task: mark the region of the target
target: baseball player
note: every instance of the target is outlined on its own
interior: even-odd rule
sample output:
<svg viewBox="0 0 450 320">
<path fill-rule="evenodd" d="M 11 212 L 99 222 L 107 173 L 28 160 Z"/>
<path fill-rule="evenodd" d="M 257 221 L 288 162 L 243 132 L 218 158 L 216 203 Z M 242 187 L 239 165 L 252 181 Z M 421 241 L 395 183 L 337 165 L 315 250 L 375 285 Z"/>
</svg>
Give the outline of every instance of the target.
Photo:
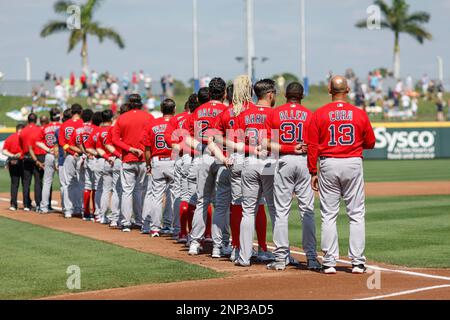
<svg viewBox="0 0 450 320">
<path fill-rule="evenodd" d="M 265 125 L 267 119 L 271 117 L 272 112 L 272 108 L 275 104 L 276 90 L 274 81 L 270 79 L 264 79 L 257 82 L 254 86 L 254 91 L 258 99 L 258 101 L 255 107 L 250 107 L 240 113 L 236 120 L 236 129 L 241 129 L 245 134 L 246 155 L 242 172 L 242 193 L 243 197 L 242 204 L 243 215 L 240 227 L 240 247 L 239 258 L 235 261 L 235 265 L 240 266 L 250 266 L 250 260 L 252 256 L 255 219 L 261 197 L 263 196 L 267 204 L 273 227 L 275 215 L 275 208 L 273 196 L 273 184 L 275 163 L 275 159 L 271 157 L 267 158 L 259 158 L 259 154 L 257 148 L 267 136 L 267 131 Z M 269 251 L 265 251 L 266 261 L 273 260 L 273 256 Z"/>
<path fill-rule="evenodd" d="M 19 135 L 24 126 L 25 125 L 19 124 L 16 127 L 16 132 L 8 137 L 5 141 L 3 147 L 2 154 L 9 158 L 8 159 L 6 165 L 8 169 L 10 175 L 11 181 L 10 189 L 11 195 L 11 199 L 10 206 L 9 210 L 14 211 L 18 209 L 17 197 L 20 184 L 21 182 L 23 185 L 23 156 L 21 146 L 20 147 Z"/>
<path fill-rule="evenodd" d="M 58 144 L 62 147 L 66 154 L 63 165 L 64 167 L 63 172 L 64 176 L 61 182 L 67 192 L 64 192 L 64 212 L 65 218 L 71 218 L 73 214 L 81 214 L 82 205 L 81 202 L 81 195 L 79 185 L 79 179 L 77 173 L 79 169 L 78 162 L 79 154 L 70 148 L 70 146 L 74 146 L 71 141 L 72 136 L 75 132 L 75 130 L 83 126 L 83 122 L 81 119 L 82 107 L 78 104 L 73 104 L 71 107 L 72 118 L 63 123 L 60 128 L 58 138 Z"/>
<path fill-rule="evenodd" d="M 108 133 L 111 127 L 113 115 L 111 110 L 108 109 L 101 112 L 102 121 L 101 126 L 97 129 L 96 136 L 93 140 L 92 145 L 95 149 L 95 153 L 97 157 L 97 165 L 101 172 L 101 176 L 98 182 L 98 187 L 101 191 L 99 210 L 97 211 L 98 219 L 102 225 L 109 223 L 109 219 L 106 216 L 107 211 L 111 204 L 111 208 L 113 220 L 117 222 L 119 212 L 116 204 L 113 211 L 114 202 L 111 201 L 111 195 L 113 191 L 113 171 L 115 156 L 109 153 L 109 151 L 105 148 Z"/>
<path fill-rule="evenodd" d="M 230 226 L 232 237 L 232 251 L 230 255 L 230 259 L 233 263 L 239 255 L 239 251 L 240 245 L 239 241 L 240 233 L 240 226 L 242 218 L 242 198 L 241 175 L 244 159 L 244 152 L 235 152 L 231 154 L 226 152 L 222 152 L 223 148 L 235 149 L 235 144 L 243 141 L 243 137 L 235 129 L 236 118 L 238 114 L 250 107 L 254 107 L 252 101 L 252 85 L 250 79 L 245 75 L 237 77 L 234 81 L 234 85 L 230 85 L 227 89 L 227 97 L 230 106 L 223 112 L 219 116 L 215 124 L 216 131 L 213 139 L 215 143 L 210 143 L 209 145 L 218 160 L 230 166 L 230 180 L 232 201 L 230 207 Z M 265 258 L 264 253 L 267 249 L 266 239 L 267 219 L 263 203 L 259 205 L 256 217 L 256 230 L 259 247 L 259 257 L 263 262 Z M 219 150 L 214 147 L 217 146 Z"/>
<path fill-rule="evenodd" d="M 134 211 L 136 221 L 142 220 L 142 200 L 143 186 L 146 174 L 146 169 L 143 156 L 144 148 L 141 142 L 142 133 L 147 124 L 155 118 L 152 115 L 142 110 L 143 105 L 139 94 L 130 94 L 128 104 L 130 110 L 119 117 L 116 122 L 112 130 L 112 143 L 117 146 L 122 150 L 122 160 L 121 183 L 123 191 L 122 195 L 121 210 L 123 219 L 121 223 L 123 232 L 130 232 L 132 225 L 133 201 L 141 207 Z M 135 200 L 133 198 L 133 192 L 136 192 Z"/>
<path fill-rule="evenodd" d="M 91 195 L 93 189 L 93 185 L 95 185 L 94 168 L 94 159 L 88 159 L 93 156 L 87 153 L 85 145 L 89 137 L 96 129 L 98 124 L 102 121 L 97 119 L 96 126 L 91 122 L 94 114 L 92 110 L 88 109 L 84 109 L 81 114 L 81 118 L 83 121 L 83 125 L 79 128 L 76 129 L 69 142 L 70 146 L 70 149 L 78 154 L 77 167 L 80 170 L 77 172 L 78 180 L 78 184 L 80 189 L 80 193 L 83 194 L 83 220 L 90 221 L 92 217 L 90 210 Z M 95 204 L 93 200 L 93 211 L 95 211 Z M 89 170 L 87 167 L 89 161 Z M 95 200 L 95 193 L 93 198 Z"/>
<path fill-rule="evenodd" d="M 40 205 L 40 213 L 48 213 L 51 208 L 51 195 L 53 180 L 56 168 L 55 147 L 57 144 L 55 133 L 57 129 L 61 126 L 60 119 L 61 114 L 57 108 L 52 108 L 50 111 L 50 120 L 51 122 L 42 127 L 42 129 L 40 141 L 36 142 L 37 146 L 46 152 L 44 164 L 44 171 L 43 184 L 42 199 Z"/>
<path fill-rule="evenodd" d="M 84 211 L 89 213 L 89 220 L 94 219 L 94 222 L 99 222 L 102 224 L 108 223 L 107 218 L 99 213 L 101 204 L 102 190 L 102 181 L 104 160 L 99 155 L 96 148 L 100 130 L 100 126 L 103 122 L 103 116 L 102 112 L 98 111 L 92 115 L 92 122 L 90 126 L 85 126 L 82 147 L 85 152 L 86 158 L 84 165 L 85 169 L 84 203 Z M 92 211 L 94 215 L 90 214 L 89 206 L 91 201 L 93 207 Z"/>
<path fill-rule="evenodd" d="M 188 230 L 191 231 L 192 221 L 190 218 L 194 216 L 189 214 L 190 210 L 193 214 L 196 202 L 195 189 L 195 185 L 196 177 L 193 177 L 194 183 L 190 183 L 188 179 L 190 169 L 192 161 L 191 149 L 186 145 L 183 139 L 188 133 L 182 126 L 191 113 L 200 105 L 198 101 L 197 94 L 191 94 L 186 103 L 184 112 L 171 118 L 165 133 L 165 140 L 168 147 L 172 148 L 172 155 L 175 159 L 174 170 L 174 182 L 173 187 L 175 199 L 174 202 L 174 215 L 177 215 L 176 211 L 179 210 L 179 221 L 180 229 L 177 240 L 178 243 L 187 243 Z"/>
<path fill-rule="evenodd" d="M 24 173 L 23 178 L 24 202 L 24 211 L 30 211 L 32 205 L 31 203 L 30 192 L 31 181 L 34 176 L 34 187 L 36 207 L 36 211 L 39 212 L 39 207 L 42 197 L 42 180 L 44 172 L 43 170 L 44 166 L 45 153 L 46 152 L 36 146 L 36 142 L 41 138 L 41 128 L 37 126 L 37 115 L 33 113 L 28 115 L 28 125 L 24 128 L 22 130 L 19 136 L 20 145 L 24 155 L 23 166 Z"/>
<path fill-rule="evenodd" d="M 223 103 L 226 96 L 226 84 L 224 80 L 220 78 L 213 78 L 209 84 L 209 95 L 211 100 L 196 109 L 185 122 L 185 127 L 193 137 L 186 135 L 186 142 L 194 149 L 206 152 L 199 158 L 195 158 L 199 160 L 197 175 L 197 205 L 194 214 L 191 236 L 192 239 L 189 250 L 190 255 L 198 255 L 201 248 L 200 242 L 205 230 L 208 207 L 213 201 L 214 190 L 216 199 L 214 215 L 212 221 L 213 257 L 220 257 L 222 254 L 222 247 L 227 247 L 223 240 L 223 233 L 228 227 L 226 224 L 229 211 L 229 204 L 231 201 L 231 191 L 229 183 L 229 170 L 222 164 L 218 164 L 208 150 L 207 150 L 209 131 L 213 126 L 216 117 L 227 108 Z"/>
<path fill-rule="evenodd" d="M 262 143 L 273 153 L 279 153 L 279 159 L 275 170 L 274 181 L 275 220 L 273 238 L 276 248 L 273 252 L 276 260 L 266 267 L 270 270 L 284 270 L 289 259 L 289 233 L 288 223 L 292 200 L 292 193 L 296 195 L 302 221 L 302 233 L 303 239 L 302 243 L 307 259 L 307 268 L 311 270 L 320 270 L 321 266 L 317 260 L 314 212 L 314 194 L 310 186 L 311 179 L 307 167 L 306 150 L 302 149 L 303 142 L 307 140 L 307 135 L 308 126 L 312 116 L 312 112 L 301 105 L 304 90 L 302 85 L 297 82 L 292 82 L 287 86 L 285 95 L 287 99 L 286 103 L 274 109 L 271 117 L 266 120 L 267 137 L 274 137 L 271 142 L 268 138 Z"/>
<path fill-rule="evenodd" d="M 163 117 L 152 120 L 147 126 L 143 134 L 142 143 L 145 147 L 145 155 L 147 171 L 152 180 L 147 189 L 144 202 L 143 211 L 143 216 L 144 224 L 141 233 L 146 234 L 150 233 L 151 237 L 159 237 L 161 228 L 162 206 L 164 194 L 169 190 L 169 198 L 166 198 L 166 208 L 173 213 L 173 207 L 170 205 L 174 203 L 174 192 L 173 188 L 174 182 L 174 166 L 175 162 L 171 157 L 172 151 L 167 144 L 164 136 L 171 118 L 174 116 L 176 107 L 175 102 L 171 99 L 165 99 L 161 105 L 161 110 Z"/>
<path fill-rule="evenodd" d="M 340 197 L 344 199 L 346 206 L 346 210 L 350 220 L 349 257 L 352 261 L 352 272 L 359 274 L 364 273 L 366 260 L 364 256 L 365 240 L 365 211 L 362 157 L 363 149 L 372 149 L 375 144 L 375 136 L 369 119 L 365 111 L 361 110 L 347 102 L 347 95 L 350 90 L 344 76 L 333 76 L 329 84 L 329 92 L 332 97 L 332 102 L 316 110 L 312 118 L 308 132 L 308 168 L 312 177 L 311 181 L 312 189 L 319 192 L 322 223 L 322 233 L 321 246 L 324 253 L 323 264 L 323 272 L 327 274 L 336 274 L 336 261 L 339 257 L 339 251 L 336 221 L 339 211 Z M 320 158 L 320 172 L 317 176 L 317 162 Z"/>
<path fill-rule="evenodd" d="M 116 228 L 119 226 L 120 212 L 121 208 L 122 190 L 121 180 L 120 178 L 122 167 L 122 159 L 121 161 L 122 154 L 121 150 L 116 146 L 113 145 L 112 140 L 112 131 L 115 124 L 117 120 L 118 116 L 116 116 L 113 121 L 111 126 L 108 130 L 104 144 L 103 144 L 105 152 L 108 151 L 111 155 L 109 160 L 114 160 L 114 163 L 112 173 L 112 187 L 111 210 L 111 214 L 109 218 L 110 224 L 108 225 L 112 228 Z M 120 106 L 119 115 L 123 114 L 129 110 L 129 105 L 126 103 Z"/>
</svg>

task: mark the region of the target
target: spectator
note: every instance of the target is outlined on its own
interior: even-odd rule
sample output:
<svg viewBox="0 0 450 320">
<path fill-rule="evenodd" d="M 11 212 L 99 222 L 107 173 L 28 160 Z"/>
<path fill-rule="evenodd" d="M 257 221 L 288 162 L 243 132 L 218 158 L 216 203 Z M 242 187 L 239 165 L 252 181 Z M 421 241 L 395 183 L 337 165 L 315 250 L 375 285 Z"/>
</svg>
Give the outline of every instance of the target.
<svg viewBox="0 0 450 320">
<path fill-rule="evenodd" d="M 427 74 L 424 74 L 422 77 L 421 81 L 422 87 L 422 94 L 426 97 L 428 92 L 429 80 L 429 78 Z"/>
<path fill-rule="evenodd" d="M 441 99 L 437 98 L 436 100 L 437 116 L 437 121 L 445 121 L 444 112 L 444 101 Z"/>
</svg>

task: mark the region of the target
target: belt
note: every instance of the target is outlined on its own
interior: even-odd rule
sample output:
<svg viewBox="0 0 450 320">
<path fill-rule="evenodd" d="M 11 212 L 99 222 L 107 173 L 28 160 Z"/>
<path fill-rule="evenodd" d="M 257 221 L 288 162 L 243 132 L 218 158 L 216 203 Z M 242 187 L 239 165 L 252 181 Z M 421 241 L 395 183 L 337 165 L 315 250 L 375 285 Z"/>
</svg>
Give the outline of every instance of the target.
<svg viewBox="0 0 450 320">
<path fill-rule="evenodd" d="M 165 157 L 159 156 L 155 156 L 154 159 L 156 159 L 160 161 L 169 161 L 174 160 L 170 157 Z"/>
</svg>

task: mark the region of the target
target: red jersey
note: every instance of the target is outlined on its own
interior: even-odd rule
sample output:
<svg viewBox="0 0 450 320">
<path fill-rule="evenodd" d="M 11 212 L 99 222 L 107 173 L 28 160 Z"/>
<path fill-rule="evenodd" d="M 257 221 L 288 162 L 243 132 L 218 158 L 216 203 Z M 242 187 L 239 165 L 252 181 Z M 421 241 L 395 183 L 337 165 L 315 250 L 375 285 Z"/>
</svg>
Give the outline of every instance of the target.
<svg viewBox="0 0 450 320">
<path fill-rule="evenodd" d="M 80 146 L 81 145 L 85 146 L 85 144 L 88 140 L 91 134 L 95 132 L 97 129 L 99 127 L 89 122 L 85 122 L 87 123 L 83 123 L 83 125 L 75 130 L 75 134 L 71 136 L 71 139 L 69 140 L 69 144 L 72 145 Z"/>
<path fill-rule="evenodd" d="M 191 135 L 188 131 L 184 126 L 185 123 L 190 116 L 189 112 L 184 112 L 171 118 L 167 127 L 164 137 L 167 144 L 171 149 L 173 143 L 179 144 L 181 150 L 181 154 L 189 154 L 193 156 L 201 154 L 196 150 L 193 150 L 188 146 L 186 144 L 183 140 L 185 135 Z"/>
<path fill-rule="evenodd" d="M 72 135 L 75 131 L 77 129 L 83 126 L 83 121 L 82 119 L 72 120 L 74 119 L 70 119 L 61 124 L 58 137 L 58 141 L 60 146 L 63 147 L 69 143 L 71 139 Z"/>
<path fill-rule="evenodd" d="M 19 153 L 21 154 L 21 158 L 23 157 L 23 153 L 21 148 L 19 135 L 21 135 L 17 132 L 9 136 L 4 142 L 3 149 L 6 150 L 14 155 Z"/>
<path fill-rule="evenodd" d="M 133 109 L 121 115 L 117 120 L 112 130 L 112 141 L 114 145 L 119 147 L 122 151 L 122 162 L 143 162 L 144 160 L 143 156 L 138 157 L 128 151 L 132 147 L 137 148 L 144 151 L 144 147 L 141 142 L 142 134 L 145 128 L 154 118 L 150 113 L 137 109 Z"/>
<path fill-rule="evenodd" d="M 222 113 L 227 107 L 222 103 L 218 101 L 210 101 L 198 107 L 189 117 L 184 123 L 183 128 L 189 131 L 190 135 L 196 139 L 206 145 L 208 141 L 208 136 L 212 134 L 208 131 L 215 126 L 214 124 L 218 115 Z"/>
<path fill-rule="evenodd" d="M 96 148 L 97 141 L 100 129 L 102 128 L 94 125 L 92 125 L 93 129 L 89 135 L 87 139 L 84 143 L 85 148 L 94 149 Z"/>
<path fill-rule="evenodd" d="M 61 124 L 60 122 L 52 122 L 46 125 L 47 126 L 42 127 L 40 141 L 41 141 L 49 148 L 53 148 L 57 143 L 56 138 L 56 134 L 55 134 L 57 129 L 60 128 Z"/>
<path fill-rule="evenodd" d="M 29 146 L 32 146 L 33 150 L 36 155 L 43 155 L 47 153 L 42 149 L 36 146 L 36 142 L 40 141 L 42 129 L 35 124 L 31 123 L 33 124 L 29 124 L 24 128 L 23 128 L 19 136 L 20 146 L 24 154 L 25 155 L 29 153 Z"/>
<path fill-rule="evenodd" d="M 273 110 L 271 107 L 259 106 L 251 106 L 242 112 L 236 118 L 236 125 L 235 130 L 243 130 L 245 137 L 245 141 L 246 149 L 256 147 L 261 144 L 264 138 L 270 137 L 267 134 L 266 124 L 267 120 L 271 117 Z"/>
<path fill-rule="evenodd" d="M 142 138 L 142 144 L 146 147 L 150 147 L 151 156 L 154 157 L 170 158 L 172 151 L 165 141 L 165 133 L 168 127 L 171 118 L 161 117 L 162 118 L 155 119 L 150 122 L 145 129 Z"/>
<path fill-rule="evenodd" d="M 366 112 L 346 102 L 332 102 L 316 110 L 313 116 L 309 127 L 308 136 L 308 167 L 311 174 L 317 173 L 317 160 L 319 156 L 327 157 L 340 158 L 363 157 L 363 149 L 372 149 L 376 142 L 373 130 L 369 119 Z"/>
<path fill-rule="evenodd" d="M 312 117 L 312 111 L 297 103 L 287 103 L 273 109 L 272 116 L 267 119 L 266 125 L 268 136 L 272 136 L 281 147 L 280 152 L 282 154 L 294 154 L 295 146 L 307 140 L 308 127 Z"/>
<path fill-rule="evenodd" d="M 110 131 L 111 126 L 103 126 L 98 128 L 94 134 L 96 136 L 94 140 L 95 140 L 95 143 L 93 147 L 94 148 L 102 149 L 105 153 L 104 158 L 107 159 L 111 156 L 111 154 L 105 147 L 105 145 L 109 143 L 107 143 L 108 138 L 108 134 Z"/>
</svg>

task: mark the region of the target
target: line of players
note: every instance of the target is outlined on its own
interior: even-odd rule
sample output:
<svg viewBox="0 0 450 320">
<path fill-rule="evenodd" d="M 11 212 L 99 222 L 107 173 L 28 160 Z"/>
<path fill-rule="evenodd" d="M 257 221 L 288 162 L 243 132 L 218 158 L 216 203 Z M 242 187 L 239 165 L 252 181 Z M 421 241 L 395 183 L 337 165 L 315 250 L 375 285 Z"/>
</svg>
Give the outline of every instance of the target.
<svg viewBox="0 0 450 320">
<path fill-rule="evenodd" d="M 253 257 L 268 264 L 267 269 L 284 270 L 288 264 L 298 263 L 289 255 L 288 221 L 294 193 L 298 201 L 303 231 L 302 245 L 306 255 L 308 269 L 334 273 L 338 255 L 336 221 L 341 195 L 345 200 L 350 218 L 350 255 L 354 273 L 364 273 L 364 193 L 362 173 L 362 148 L 373 148 L 375 140 L 368 115 L 344 101 L 349 90 L 345 78 L 337 76 L 331 80 L 329 89 L 333 102 L 313 113 L 301 105 L 303 87 L 298 83 L 291 83 L 286 90 L 286 104 L 275 108 L 276 86 L 271 79 L 260 80 L 253 87 L 247 76 L 238 76 L 230 87 L 220 78 L 213 78 L 207 87 L 190 96 L 182 113 L 175 116 L 175 102 L 168 98 L 161 103 L 162 117 L 156 118 L 142 109 L 140 95 L 130 95 L 116 118 L 109 110 L 95 113 L 76 104 L 63 114 L 62 125 L 55 110 L 50 113 L 51 122 L 39 128 L 39 138 L 29 138 L 31 130 L 37 134 L 36 116 L 30 115 L 29 125 L 19 133 L 19 143 L 36 170 L 41 170 L 44 180 L 42 196 L 35 189 L 39 212 L 46 213 L 49 207 L 50 190 L 55 168 L 59 171 L 63 210 L 66 219 L 78 214 L 85 220 L 93 220 L 129 232 L 134 226 L 154 237 L 170 233 L 175 241 L 189 245 L 189 255 L 199 255 L 205 242 L 212 242 L 212 258 L 227 256 L 238 266 L 249 266 Z M 317 261 L 314 211 L 314 191 L 320 190 L 321 200 L 323 266 Z M 272 254 L 267 248 L 265 204 L 268 209 L 276 248 Z M 258 240 L 258 251 L 252 249 L 255 228 Z M 320 183 L 317 174 L 317 161 L 320 156 Z M 30 208 L 32 203 L 25 200 L 25 207 Z M 258 102 L 252 103 L 253 92 Z"/>
</svg>

